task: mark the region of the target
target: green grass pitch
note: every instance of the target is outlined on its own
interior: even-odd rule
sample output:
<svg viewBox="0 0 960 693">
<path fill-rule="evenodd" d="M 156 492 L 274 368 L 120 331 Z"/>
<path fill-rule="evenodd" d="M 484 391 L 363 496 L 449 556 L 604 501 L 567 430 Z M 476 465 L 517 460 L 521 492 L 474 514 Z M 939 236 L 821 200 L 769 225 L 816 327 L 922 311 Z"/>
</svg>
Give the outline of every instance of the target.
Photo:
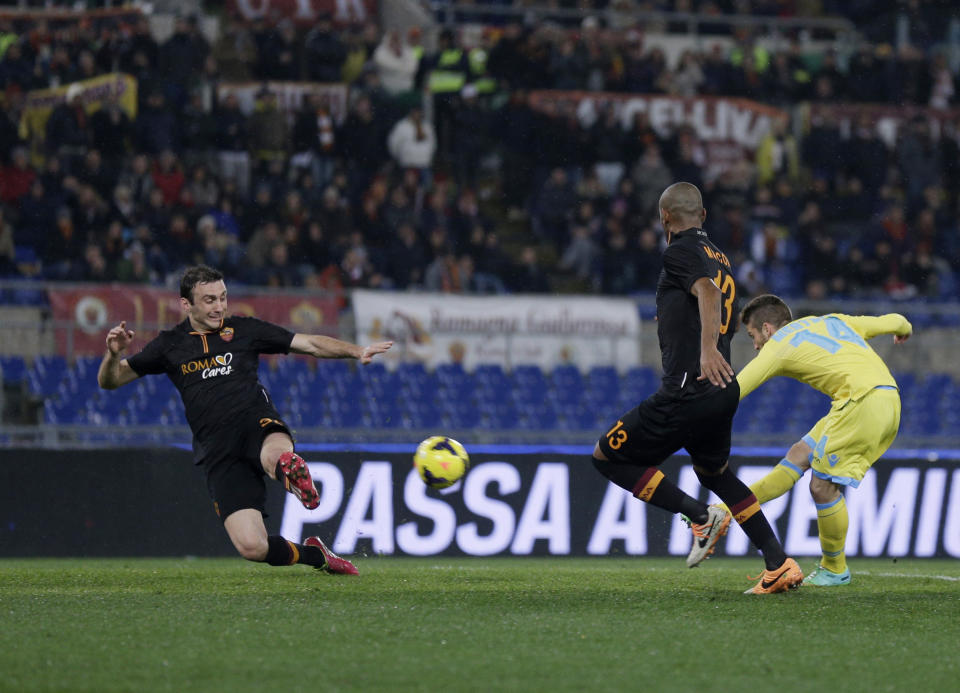
<svg viewBox="0 0 960 693">
<path fill-rule="evenodd" d="M 149 691 L 713 691 L 954 691 L 960 678 L 960 561 L 851 560 L 855 580 L 851 586 L 762 597 L 741 595 L 760 560 L 712 559 L 696 570 L 685 569 L 682 558 L 512 559 L 428 559 L 360 558 L 360 577 L 328 576 L 304 567 L 271 568 L 237 559 L 155 560 L 0 560 L 0 691 L 142 692 Z M 809 571 L 815 560 L 804 559 L 801 567 Z"/>
</svg>

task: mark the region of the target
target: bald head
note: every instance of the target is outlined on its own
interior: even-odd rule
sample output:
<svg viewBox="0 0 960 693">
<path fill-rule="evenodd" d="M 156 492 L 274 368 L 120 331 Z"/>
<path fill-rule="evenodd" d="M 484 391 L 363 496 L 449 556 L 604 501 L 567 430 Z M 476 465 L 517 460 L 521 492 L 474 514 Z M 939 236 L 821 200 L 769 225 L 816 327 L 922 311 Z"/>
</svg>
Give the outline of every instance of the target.
<svg viewBox="0 0 960 693">
<path fill-rule="evenodd" d="M 660 198 L 659 207 L 675 215 L 687 217 L 693 216 L 699 218 L 700 214 L 703 209 L 702 197 L 700 191 L 695 185 L 685 182 L 678 182 L 665 189 Z"/>
<path fill-rule="evenodd" d="M 662 194 L 659 201 L 659 206 L 662 224 L 667 231 L 674 232 L 695 226 L 701 226 L 706 216 L 700 191 L 695 185 L 685 182 L 678 182 L 668 187 Z"/>
</svg>

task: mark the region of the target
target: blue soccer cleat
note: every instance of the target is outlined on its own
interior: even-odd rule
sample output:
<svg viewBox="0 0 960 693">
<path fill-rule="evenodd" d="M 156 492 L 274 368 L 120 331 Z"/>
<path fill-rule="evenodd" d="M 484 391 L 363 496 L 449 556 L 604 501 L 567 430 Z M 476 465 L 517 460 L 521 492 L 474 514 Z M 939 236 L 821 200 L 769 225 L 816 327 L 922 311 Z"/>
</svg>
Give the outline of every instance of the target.
<svg viewBox="0 0 960 693">
<path fill-rule="evenodd" d="M 851 574 L 848 567 L 841 573 L 835 573 L 826 569 L 822 565 L 818 565 L 816 569 L 804 578 L 803 584 L 807 586 L 839 586 L 851 584 Z"/>
</svg>

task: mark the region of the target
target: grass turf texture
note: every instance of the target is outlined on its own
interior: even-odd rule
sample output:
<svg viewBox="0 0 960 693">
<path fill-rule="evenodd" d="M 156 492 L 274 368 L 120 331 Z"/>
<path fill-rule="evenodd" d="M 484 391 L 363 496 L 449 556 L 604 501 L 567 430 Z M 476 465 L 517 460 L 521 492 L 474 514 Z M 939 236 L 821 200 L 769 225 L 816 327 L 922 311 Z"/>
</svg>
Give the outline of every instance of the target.
<svg viewBox="0 0 960 693">
<path fill-rule="evenodd" d="M 166 560 L 0 560 L 0 691 L 448 691 L 718 690 L 853 691 L 952 690 L 960 678 L 960 561 L 853 560 L 854 584 L 836 589 L 803 588 L 795 593 L 765 597 L 742 596 L 748 572 L 759 572 L 760 560 L 714 559 L 694 571 L 684 568 L 682 559 L 426 559 L 372 558 L 358 561 L 361 577 L 327 576 L 303 567 L 271 568 L 234 559 Z M 810 571 L 815 561 L 804 558 L 802 568 Z"/>
</svg>

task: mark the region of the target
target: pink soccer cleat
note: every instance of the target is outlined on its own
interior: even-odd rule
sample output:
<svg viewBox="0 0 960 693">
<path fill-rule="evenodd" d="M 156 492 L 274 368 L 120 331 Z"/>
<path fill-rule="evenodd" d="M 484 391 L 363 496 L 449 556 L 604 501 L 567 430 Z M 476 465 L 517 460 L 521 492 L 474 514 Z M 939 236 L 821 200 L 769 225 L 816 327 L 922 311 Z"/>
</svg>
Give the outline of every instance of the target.
<svg viewBox="0 0 960 693">
<path fill-rule="evenodd" d="M 314 484 L 306 463 L 300 456 L 293 452 L 287 452 L 282 454 L 278 460 L 278 465 L 283 475 L 282 481 L 287 491 L 295 495 L 307 509 L 313 509 L 319 506 L 319 494 Z"/>
<path fill-rule="evenodd" d="M 304 546 L 310 546 L 319 548 L 323 554 L 326 560 L 326 565 L 317 568 L 333 574 L 358 575 L 358 570 L 351 562 L 338 556 L 329 549 L 319 537 L 315 536 L 311 536 L 304 541 Z"/>
</svg>

